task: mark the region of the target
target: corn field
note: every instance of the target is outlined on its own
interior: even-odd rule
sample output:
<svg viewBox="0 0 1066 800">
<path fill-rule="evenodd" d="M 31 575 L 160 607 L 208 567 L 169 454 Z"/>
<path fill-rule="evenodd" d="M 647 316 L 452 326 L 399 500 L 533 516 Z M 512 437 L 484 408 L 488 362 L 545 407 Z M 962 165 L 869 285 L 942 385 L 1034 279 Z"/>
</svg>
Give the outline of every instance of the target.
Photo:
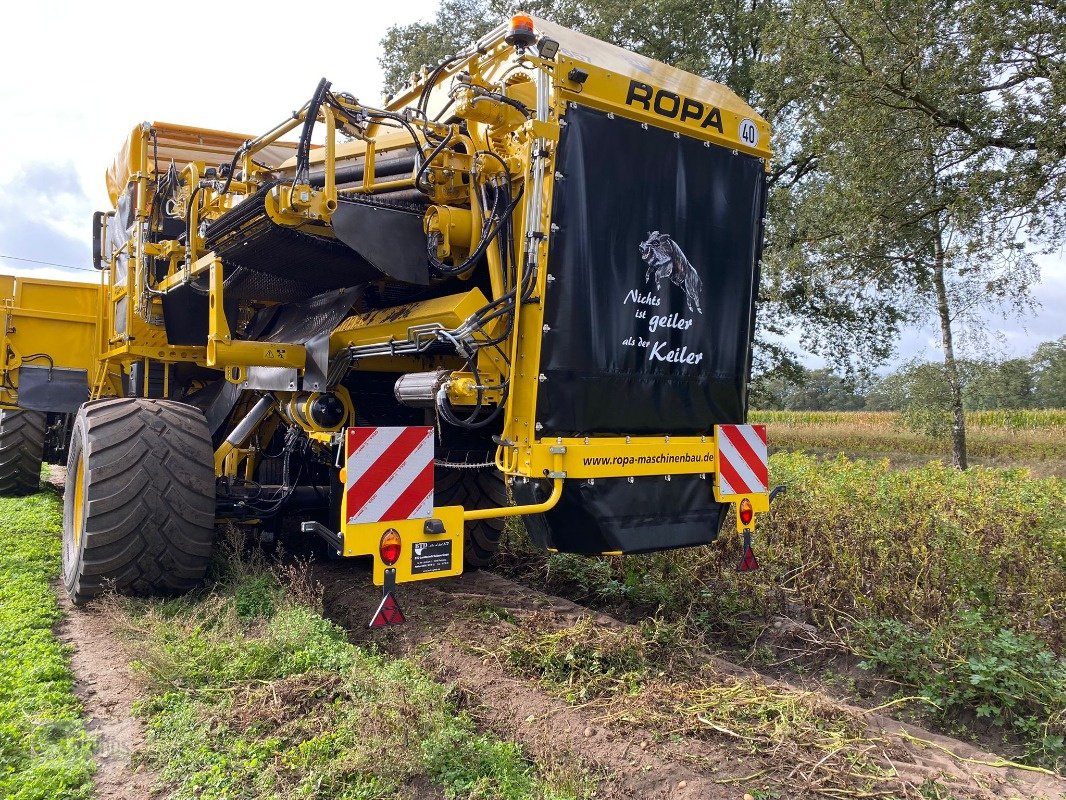
<svg viewBox="0 0 1066 800">
<path fill-rule="evenodd" d="M 899 426 L 903 425 L 899 412 L 825 411 L 752 411 L 748 421 L 755 423 L 792 426 L 801 425 L 868 425 L 876 427 Z M 1053 428 L 1066 428 L 1066 409 L 1008 409 L 989 411 L 971 411 L 966 413 L 966 423 L 972 429 L 1023 430 L 1039 430 Z"/>
<path fill-rule="evenodd" d="M 754 411 L 749 416 L 749 422 L 767 424 L 769 444 L 773 452 L 799 451 L 832 456 L 843 453 L 853 457 L 889 458 L 895 464 L 910 465 L 928 460 L 950 460 L 951 444 L 948 438 L 935 438 L 910 429 L 897 412 L 795 411 Z M 1003 410 L 967 412 L 967 452 L 974 463 L 990 466 L 1031 468 L 1036 475 L 1066 477 L 1066 410 Z"/>
</svg>

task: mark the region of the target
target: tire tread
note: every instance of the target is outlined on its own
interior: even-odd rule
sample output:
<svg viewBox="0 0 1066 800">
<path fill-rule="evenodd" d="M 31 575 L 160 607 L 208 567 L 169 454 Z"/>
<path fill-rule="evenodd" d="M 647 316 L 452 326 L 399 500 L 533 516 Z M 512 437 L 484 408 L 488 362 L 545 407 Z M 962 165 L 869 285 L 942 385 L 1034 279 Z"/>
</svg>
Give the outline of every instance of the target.
<svg viewBox="0 0 1066 800">
<path fill-rule="evenodd" d="M 82 426 L 86 451 L 86 501 L 84 544 L 74 564 L 64 564 L 64 581 L 72 600 L 80 605 L 111 587 L 121 593 L 137 595 L 182 593 L 200 585 L 210 561 L 214 536 L 215 490 L 212 441 L 202 412 L 191 406 L 171 401 L 123 398 L 84 405 L 75 425 L 76 440 Z M 73 476 L 82 446 L 80 442 L 72 447 L 68 473 Z M 64 535 L 73 526 L 69 507 L 64 520 Z"/>
<path fill-rule="evenodd" d="M 502 474 L 494 468 L 464 469 L 441 468 L 436 471 L 435 503 L 442 506 L 461 505 L 465 508 L 485 508 L 507 506 L 508 496 Z M 464 530 L 464 566 L 475 569 L 487 567 L 497 551 L 506 523 L 505 517 L 490 519 L 467 521 Z"/>
<path fill-rule="evenodd" d="M 15 497 L 36 493 L 39 489 L 45 439 L 46 416 L 43 412 L 22 410 L 5 410 L 0 413 L 0 497 Z"/>
</svg>

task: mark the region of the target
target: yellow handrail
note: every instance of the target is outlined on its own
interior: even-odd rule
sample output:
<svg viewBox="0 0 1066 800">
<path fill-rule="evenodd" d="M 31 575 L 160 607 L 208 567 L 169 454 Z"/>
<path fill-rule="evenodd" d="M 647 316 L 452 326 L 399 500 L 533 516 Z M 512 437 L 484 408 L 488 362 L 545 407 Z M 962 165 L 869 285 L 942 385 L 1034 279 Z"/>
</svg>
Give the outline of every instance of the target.
<svg viewBox="0 0 1066 800">
<path fill-rule="evenodd" d="M 546 512 L 555 507 L 560 499 L 562 494 L 564 478 L 554 478 L 552 492 L 544 502 L 537 504 L 497 508 L 464 510 L 463 516 L 464 521 L 517 516 Z"/>
</svg>

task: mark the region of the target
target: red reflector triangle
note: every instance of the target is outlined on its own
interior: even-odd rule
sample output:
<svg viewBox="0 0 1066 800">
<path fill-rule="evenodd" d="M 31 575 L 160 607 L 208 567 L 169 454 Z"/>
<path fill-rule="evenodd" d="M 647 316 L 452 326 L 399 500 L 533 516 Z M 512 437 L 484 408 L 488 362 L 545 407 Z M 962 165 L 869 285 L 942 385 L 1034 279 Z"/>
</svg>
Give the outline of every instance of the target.
<svg viewBox="0 0 1066 800">
<path fill-rule="evenodd" d="M 392 625 L 399 625 L 405 623 L 405 617 L 393 595 L 389 592 L 383 598 L 370 624 L 371 628 L 382 627 Z"/>
<path fill-rule="evenodd" d="M 754 570 L 760 568 L 752 549 L 749 544 L 746 548 L 741 562 L 738 567 L 738 571 L 742 572 Z"/>
</svg>

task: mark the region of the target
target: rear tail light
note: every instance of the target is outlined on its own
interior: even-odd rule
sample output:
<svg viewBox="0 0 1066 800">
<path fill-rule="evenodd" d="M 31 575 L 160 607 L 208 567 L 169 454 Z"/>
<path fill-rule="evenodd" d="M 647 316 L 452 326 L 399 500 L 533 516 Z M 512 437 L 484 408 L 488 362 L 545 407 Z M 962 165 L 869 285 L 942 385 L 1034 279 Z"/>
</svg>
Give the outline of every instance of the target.
<svg viewBox="0 0 1066 800">
<path fill-rule="evenodd" d="M 745 498 L 741 500 L 739 507 L 739 516 L 740 520 L 743 525 L 749 525 L 753 518 L 753 509 L 752 504 L 749 499 Z"/>
<path fill-rule="evenodd" d="M 394 565 L 398 560 L 401 554 L 402 544 L 401 536 L 397 530 L 390 528 L 382 535 L 379 545 L 379 551 L 382 561 L 388 566 Z"/>
</svg>

